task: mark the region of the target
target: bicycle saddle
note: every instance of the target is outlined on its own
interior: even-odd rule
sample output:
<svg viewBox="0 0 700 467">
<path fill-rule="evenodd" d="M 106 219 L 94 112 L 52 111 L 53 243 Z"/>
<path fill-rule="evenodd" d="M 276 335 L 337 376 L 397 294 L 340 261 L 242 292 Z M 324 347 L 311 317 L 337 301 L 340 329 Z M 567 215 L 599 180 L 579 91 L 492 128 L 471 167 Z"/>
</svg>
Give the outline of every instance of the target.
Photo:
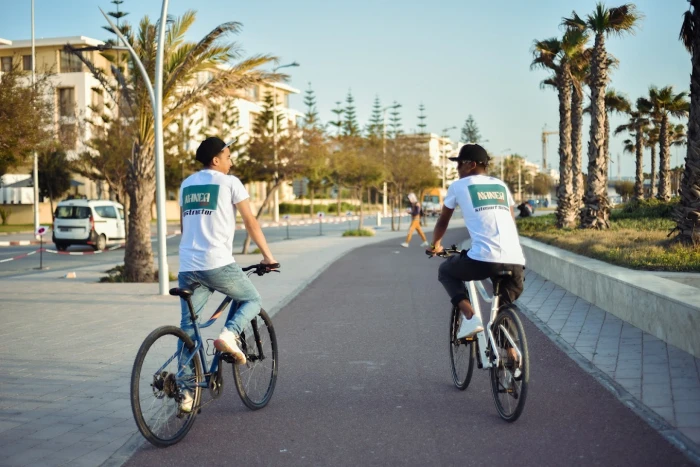
<svg viewBox="0 0 700 467">
<path fill-rule="evenodd" d="M 178 288 L 174 288 L 170 289 L 169 294 L 175 296 L 179 296 L 182 298 L 186 298 L 192 296 L 193 292 L 192 290 L 183 288 L 182 289 Z"/>
</svg>

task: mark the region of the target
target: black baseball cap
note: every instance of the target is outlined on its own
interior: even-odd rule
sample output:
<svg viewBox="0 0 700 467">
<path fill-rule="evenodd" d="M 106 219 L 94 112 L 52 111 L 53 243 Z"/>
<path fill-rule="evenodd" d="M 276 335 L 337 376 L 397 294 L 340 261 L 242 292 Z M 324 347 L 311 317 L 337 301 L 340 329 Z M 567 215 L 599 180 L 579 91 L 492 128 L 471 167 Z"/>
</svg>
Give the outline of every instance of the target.
<svg viewBox="0 0 700 467">
<path fill-rule="evenodd" d="M 217 156 L 221 151 L 235 142 L 235 138 L 231 141 L 227 143 L 217 137 L 208 137 L 201 143 L 196 152 L 196 159 L 204 165 L 209 165 L 215 156 Z"/>
<path fill-rule="evenodd" d="M 457 162 L 471 161 L 479 163 L 487 163 L 491 160 L 486 151 L 482 146 L 473 143 L 469 143 L 462 146 L 459 152 L 457 157 L 448 158 L 449 160 Z"/>
</svg>

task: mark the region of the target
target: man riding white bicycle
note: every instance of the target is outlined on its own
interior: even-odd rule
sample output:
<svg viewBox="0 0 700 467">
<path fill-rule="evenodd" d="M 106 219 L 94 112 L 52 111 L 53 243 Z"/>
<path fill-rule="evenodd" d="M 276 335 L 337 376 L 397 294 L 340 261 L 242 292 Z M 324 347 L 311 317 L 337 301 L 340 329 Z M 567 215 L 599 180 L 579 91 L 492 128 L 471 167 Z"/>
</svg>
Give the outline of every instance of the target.
<svg viewBox="0 0 700 467">
<path fill-rule="evenodd" d="M 182 237 L 179 249 L 180 265 L 178 279 L 180 288 L 194 288 L 191 300 L 196 316 L 201 311 L 214 291 L 218 291 L 232 298 L 238 305 L 234 314 L 228 318 L 221 333 L 213 343 L 217 350 L 232 355 L 237 364 L 246 364 L 246 356 L 240 348 L 239 335 L 250 321 L 261 311 L 261 297 L 248 277 L 235 262 L 232 252 L 232 246 L 235 228 L 236 212 L 240 213 L 248 233 L 263 255 L 262 264 L 271 265 L 271 269 L 279 267 L 268 247 L 263 233 L 251 209 L 248 193 L 239 178 L 228 174 L 232 165 L 229 144 L 216 137 L 210 137 L 201 143 L 196 152 L 196 159 L 204 165 L 203 169 L 184 180 L 180 190 L 181 222 Z M 187 303 L 181 299 L 182 313 L 181 328 L 192 337 L 194 332 Z M 181 408 L 185 413 L 192 409 L 192 397 L 187 390 Z"/>
<path fill-rule="evenodd" d="M 513 303 L 523 291 L 523 268 L 525 261 L 515 223 L 514 200 L 506 184 L 499 179 L 486 175 L 489 157 L 485 149 L 477 144 L 465 144 L 460 150 L 458 156 L 449 160 L 457 162 L 457 168 L 460 179 L 449 186 L 440 217 L 435 226 L 429 253 L 436 254 L 444 251 L 441 242 L 455 208 L 459 206 L 472 241 L 470 249 L 460 255 L 451 257 L 441 264 L 438 277 L 451 299 L 452 304 L 458 307 L 464 316 L 457 334 L 458 339 L 470 337 L 483 330 L 483 324 L 479 316 L 475 316 L 463 281 L 483 280 L 497 275 L 503 271 L 511 271 L 513 275 L 503 278 L 500 288 L 502 304 Z"/>
</svg>

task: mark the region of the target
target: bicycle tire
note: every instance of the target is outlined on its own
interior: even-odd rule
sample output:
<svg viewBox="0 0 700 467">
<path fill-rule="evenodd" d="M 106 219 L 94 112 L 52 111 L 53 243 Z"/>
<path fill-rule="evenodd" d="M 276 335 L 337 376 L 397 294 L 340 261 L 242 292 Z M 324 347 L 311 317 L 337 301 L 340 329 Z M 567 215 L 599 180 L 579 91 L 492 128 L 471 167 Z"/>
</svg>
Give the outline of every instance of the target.
<svg viewBox="0 0 700 467">
<path fill-rule="evenodd" d="M 458 307 L 453 306 L 450 321 L 450 357 L 452 378 L 455 385 L 459 390 L 465 390 L 470 383 L 472 377 L 474 366 L 476 345 L 474 340 L 457 339 L 457 334 L 462 317 Z M 466 362 L 466 369 L 464 364 Z"/>
<path fill-rule="evenodd" d="M 498 348 L 491 350 L 499 352 L 501 356 L 499 367 L 490 367 L 490 376 L 492 392 L 497 410 L 502 419 L 509 422 L 515 422 L 520 416 L 524 408 L 527 396 L 529 380 L 529 357 L 527 341 L 522 323 L 516 312 L 518 308 L 512 304 L 506 306 L 500 310 L 492 328 L 495 342 Z M 522 357 L 521 372 L 519 376 L 515 376 L 516 370 L 516 363 L 509 355 L 508 350 L 512 345 L 500 328 L 501 325 L 506 329 L 520 351 Z"/>
<path fill-rule="evenodd" d="M 200 404 L 202 388 L 197 385 L 194 390 L 192 411 L 186 414 L 180 411 L 181 392 L 173 375 L 177 374 L 178 360 L 178 348 L 191 350 L 195 347 L 192 339 L 177 326 L 163 326 L 156 329 L 148 335 L 142 344 L 135 359 L 131 379 L 131 400 L 132 410 L 138 429 L 151 444 L 158 447 L 167 447 L 182 440 L 194 423 Z M 193 357 L 194 381 L 200 382 L 204 379 L 200 358 L 198 354 Z M 144 407 L 144 401 L 152 400 L 149 407 Z M 178 347 L 181 341 L 183 347 Z"/>
<path fill-rule="evenodd" d="M 233 372 L 236 388 L 243 403 L 251 410 L 257 410 L 263 408 L 269 403 L 275 388 L 278 370 L 278 351 L 275 331 L 270 318 L 262 308 L 259 315 L 255 317 L 240 335 L 242 349 L 246 354 L 247 362 L 243 365 L 233 365 Z M 253 331 L 253 323 L 257 324 L 263 351 L 261 359 Z"/>
</svg>

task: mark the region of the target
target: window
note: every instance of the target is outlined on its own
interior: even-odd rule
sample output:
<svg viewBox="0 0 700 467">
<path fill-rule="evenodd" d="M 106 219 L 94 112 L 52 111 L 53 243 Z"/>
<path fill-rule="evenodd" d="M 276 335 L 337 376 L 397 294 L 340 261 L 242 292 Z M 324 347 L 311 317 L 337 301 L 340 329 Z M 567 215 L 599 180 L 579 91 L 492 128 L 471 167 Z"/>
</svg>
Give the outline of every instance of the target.
<svg viewBox="0 0 700 467">
<path fill-rule="evenodd" d="M 250 88 L 247 89 L 247 94 L 249 98 L 255 102 L 259 102 L 259 86 L 255 85 Z"/>
<path fill-rule="evenodd" d="M 90 217 L 91 213 L 89 207 L 79 206 L 59 206 L 56 210 L 56 218 L 61 219 L 86 219 Z"/>
<path fill-rule="evenodd" d="M 116 219 L 117 217 L 116 209 L 112 206 L 95 206 L 94 209 L 97 214 L 101 217 L 106 218 Z"/>
<path fill-rule="evenodd" d="M 82 72 L 82 63 L 78 57 L 70 53 L 61 50 L 60 55 L 61 59 L 60 64 L 60 73 Z"/>
<path fill-rule="evenodd" d="M 32 56 L 30 55 L 23 55 L 23 70 L 26 71 L 32 71 Z"/>
<path fill-rule="evenodd" d="M 12 61 L 12 57 L 1 57 L 1 71 L 4 72 L 8 72 L 12 71 L 13 66 Z"/>
<path fill-rule="evenodd" d="M 124 219 L 124 209 L 122 208 L 117 208 L 119 212 L 119 217 L 120 219 Z"/>
<path fill-rule="evenodd" d="M 59 117 L 75 117 L 75 95 L 74 88 L 58 88 L 59 110 Z"/>
<path fill-rule="evenodd" d="M 66 149 L 72 150 L 76 148 L 77 138 L 77 124 L 64 124 L 66 123 L 60 125 L 59 130 L 59 141 L 63 144 Z"/>
<path fill-rule="evenodd" d="M 285 94 L 284 97 L 284 106 L 288 108 L 289 108 L 289 94 Z"/>
</svg>

